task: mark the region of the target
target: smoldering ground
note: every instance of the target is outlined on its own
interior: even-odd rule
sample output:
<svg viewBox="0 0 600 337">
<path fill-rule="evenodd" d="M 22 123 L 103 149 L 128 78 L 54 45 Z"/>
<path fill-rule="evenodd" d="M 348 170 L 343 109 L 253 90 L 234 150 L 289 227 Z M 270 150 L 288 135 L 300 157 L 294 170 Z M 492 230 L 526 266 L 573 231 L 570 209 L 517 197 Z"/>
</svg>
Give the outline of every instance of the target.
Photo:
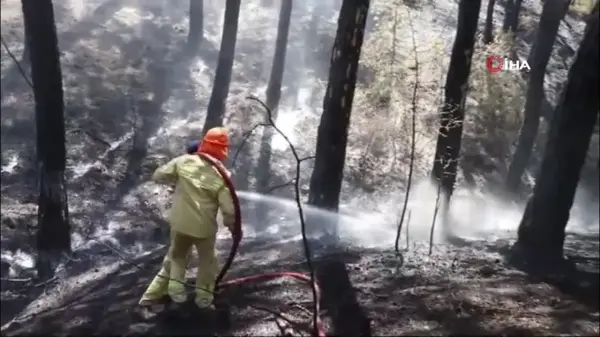
<svg viewBox="0 0 600 337">
<path fill-rule="evenodd" d="M 196 56 L 188 58 L 182 53 L 188 24 L 187 3 L 157 0 L 110 0 L 106 1 L 55 1 L 65 92 L 69 155 L 68 162 L 69 192 L 75 257 L 59 271 L 60 284 L 50 284 L 44 296 L 30 296 L 16 291 L 26 283 L 3 282 L 3 324 L 14 317 L 54 307 L 68 297 L 104 277 L 118 279 L 124 273 L 135 274 L 122 259 L 145 259 L 150 272 L 132 287 L 143 288 L 167 240 L 165 218 L 169 200 L 169 189 L 146 181 L 153 169 L 181 151 L 186 140 L 197 138 L 202 128 L 215 70 L 222 27 L 224 1 L 205 1 L 205 37 Z M 315 239 L 312 248 L 325 256 L 332 247 L 326 239 L 340 244 L 346 250 L 364 248 L 361 262 L 349 263 L 356 288 L 364 288 L 368 298 L 383 296 L 385 286 L 370 291 L 368 275 L 385 275 L 384 280 L 405 279 L 394 273 L 398 260 L 385 252 L 392 250 L 405 187 L 409 148 L 410 89 L 415 82 L 411 34 L 416 34 L 421 71 L 419 82 L 416 171 L 408 207 L 412 217 L 401 235 L 401 247 L 405 248 L 408 229 L 407 273 L 435 270 L 440 276 L 451 268 L 423 262 L 435 208 L 436 191 L 426 179 L 433 155 L 438 94 L 455 31 L 456 3 L 441 1 L 416 8 L 399 6 L 397 11 L 389 10 L 390 3 L 374 2 L 367 26 L 369 30 L 361 62 L 361 81 L 355 98 L 340 216 L 307 208 L 308 234 Z M 287 258 L 299 263 L 302 258 L 297 204 L 290 200 L 296 164 L 279 134 L 261 147 L 262 129 L 256 130 L 241 151 L 233 169 L 242 200 L 245 237 L 233 274 L 253 271 L 247 266 L 274 268 Z M 32 235 L 35 230 L 36 200 L 33 104 L 30 89 L 20 76 L 12 59 L 2 51 L 2 274 L 5 278 L 25 280 L 33 276 Z M 313 155 L 339 1 L 308 1 L 296 4 L 293 11 L 280 106 L 275 123 L 288 135 L 302 156 Z M 249 93 L 264 98 L 274 47 L 279 2 L 245 1 L 242 5 L 226 125 L 231 128 L 235 154 L 246 132 L 264 119 L 264 111 L 244 99 Z M 482 164 L 468 171 L 466 164 L 449 214 L 453 233 L 480 246 L 495 245 L 498 239 L 513 240 L 524 204 L 499 199 L 487 185 L 492 179 L 483 173 L 473 179 L 465 173 L 486 172 Z M 567 230 L 573 234 L 598 235 L 597 170 L 598 138 L 594 139 Z M 19 1 L 2 0 L 2 36 L 20 61 L 23 37 Z M 465 139 L 465 156 L 487 165 L 496 159 L 480 140 L 491 135 L 475 132 Z M 389 111 L 369 102 L 386 77 L 401 78 Z M 468 114 L 484 117 L 470 121 L 472 129 L 503 129 L 503 125 L 487 125 L 483 102 L 473 93 Z M 454 251 L 445 243 L 438 220 L 433 260 L 469 256 L 469 251 Z M 559 34 L 566 45 L 576 46 L 583 26 L 580 22 L 568 17 Z M 556 82 L 566 70 L 562 55 L 553 55 L 548 97 L 554 98 Z M 302 163 L 300 189 L 306 194 L 313 163 Z M 279 186 L 267 195 L 256 195 L 259 174 L 268 176 L 269 189 Z M 258 167 L 259 151 L 272 151 L 270 167 Z M 391 52 L 392 13 L 400 22 L 395 29 L 396 50 Z M 222 232 L 219 249 L 222 256 L 230 247 L 226 232 Z M 512 128 L 505 138 L 490 140 L 510 149 Z M 386 298 L 386 302 L 414 302 L 413 298 Z M 537 20 L 539 8 L 531 6 L 526 14 Z M 323 234 L 336 225 L 336 239 Z M 372 261 L 384 261 L 387 266 L 379 271 Z M 536 169 L 533 163 L 525 180 L 530 180 Z M 502 172 L 502 159 L 493 171 Z M 382 308 L 375 304 L 370 307 L 375 313 Z"/>
</svg>

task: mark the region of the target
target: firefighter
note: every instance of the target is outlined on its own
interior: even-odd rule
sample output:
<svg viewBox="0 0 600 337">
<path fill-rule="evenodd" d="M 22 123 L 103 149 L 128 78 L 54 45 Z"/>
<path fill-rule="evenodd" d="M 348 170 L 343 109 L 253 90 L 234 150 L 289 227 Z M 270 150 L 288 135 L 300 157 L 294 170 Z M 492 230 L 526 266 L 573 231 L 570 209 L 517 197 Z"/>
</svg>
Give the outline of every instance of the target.
<svg viewBox="0 0 600 337">
<path fill-rule="evenodd" d="M 224 182 L 223 178 L 211 164 L 196 154 L 205 154 L 216 160 L 227 173 L 222 164 L 228 156 L 229 141 L 227 128 L 219 127 L 209 130 L 199 144 L 188 146 L 188 153 L 175 158 L 155 171 L 152 178 L 156 182 L 166 184 L 175 184 L 173 203 L 168 220 L 170 227 L 170 243 L 168 251 L 162 263 L 162 268 L 150 284 L 140 300 L 140 306 L 147 307 L 159 304 L 167 295 L 176 306 L 186 301 L 187 295 L 184 285 L 189 251 L 192 246 L 196 248 L 198 259 L 196 279 L 195 304 L 201 309 L 214 309 L 213 300 L 213 291 L 218 272 L 218 264 L 215 252 L 215 244 L 218 227 L 217 220 L 217 211 L 221 211 L 224 225 L 233 233 L 235 210 L 230 192 Z"/>
</svg>

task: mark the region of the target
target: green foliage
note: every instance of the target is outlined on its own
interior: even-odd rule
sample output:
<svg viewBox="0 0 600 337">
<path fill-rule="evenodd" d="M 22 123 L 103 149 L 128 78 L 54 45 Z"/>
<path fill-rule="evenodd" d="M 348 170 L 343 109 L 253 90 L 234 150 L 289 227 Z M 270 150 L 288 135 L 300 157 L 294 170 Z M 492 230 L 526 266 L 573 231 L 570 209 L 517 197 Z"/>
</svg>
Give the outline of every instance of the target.
<svg viewBox="0 0 600 337">
<path fill-rule="evenodd" d="M 476 118 L 487 121 L 486 127 L 511 131 L 518 130 L 522 119 L 521 115 L 525 100 L 526 81 L 522 73 L 518 72 L 501 71 L 496 73 L 490 73 L 486 66 L 486 61 L 489 56 L 501 56 L 510 54 L 512 46 L 512 38 L 498 33 L 496 41 L 488 45 L 478 42 L 473 58 L 473 62 L 471 70 L 469 98 L 477 103 Z"/>
<path fill-rule="evenodd" d="M 569 9 L 572 11 L 583 14 L 589 14 L 592 9 L 594 5 L 596 0 L 572 0 L 571 4 Z"/>
<path fill-rule="evenodd" d="M 429 25 L 429 21 L 442 22 L 439 16 L 429 15 L 427 11 L 414 9 L 397 0 L 388 2 L 376 1 L 370 11 L 372 26 L 367 34 L 362 53 L 359 74 L 359 82 L 355 95 L 350 141 L 353 148 L 362 149 L 360 153 L 348 153 L 348 167 L 358 168 L 348 173 L 368 186 L 379 178 L 372 176 L 374 172 L 385 173 L 390 179 L 405 180 L 411 143 L 411 121 L 414 101 L 417 118 L 415 172 L 418 177 L 429 173 L 438 129 L 438 113 L 443 100 L 443 85 L 448 66 L 451 45 L 447 39 L 456 28 L 449 21 L 446 27 L 437 27 L 438 31 L 424 30 L 424 24 Z M 489 144 L 489 148 L 498 147 L 498 153 L 508 150 L 521 124 L 521 112 L 524 104 L 525 78 L 518 73 L 504 72 L 490 74 L 486 68 L 486 58 L 492 55 L 510 55 L 512 39 L 498 32 L 496 42 L 486 46 L 479 42 L 474 53 L 467 104 L 467 112 L 465 130 L 480 145 L 486 147 L 479 141 L 488 137 L 495 140 L 502 139 L 500 144 Z M 476 156 L 485 156 L 488 151 L 478 148 Z M 418 89 L 415 97 L 414 88 L 416 82 Z M 455 13 L 448 13 L 448 18 L 453 18 Z M 498 137 L 489 137 L 492 132 Z M 379 169 L 371 170 L 375 165 Z"/>
</svg>

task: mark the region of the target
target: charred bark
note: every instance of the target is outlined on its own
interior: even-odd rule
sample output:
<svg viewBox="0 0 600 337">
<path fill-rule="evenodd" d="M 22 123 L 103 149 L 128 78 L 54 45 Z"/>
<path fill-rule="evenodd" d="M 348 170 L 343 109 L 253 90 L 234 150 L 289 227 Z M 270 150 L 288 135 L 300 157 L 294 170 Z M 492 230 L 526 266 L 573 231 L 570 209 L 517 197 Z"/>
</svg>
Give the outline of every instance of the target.
<svg viewBox="0 0 600 337">
<path fill-rule="evenodd" d="M 538 40 L 534 40 L 531 45 L 530 48 L 528 55 L 527 60 L 530 65 L 534 62 L 535 52 L 537 41 Z M 562 20 L 567 13 L 568 13 L 571 2 L 570 0 L 563 2 L 564 6 L 563 17 L 561 18 Z M 539 34 L 536 30 L 535 34 L 536 36 Z M 538 30 L 540 29 L 539 24 L 538 26 Z"/>
<path fill-rule="evenodd" d="M 29 50 L 29 46 L 30 42 L 29 43 L 30 37 L 30 33 L 28 32 L 28 28 L 25 24 L 24 27 L 24 46 L 21 64 L 30 62 Z"/>
<path fill-rule="evenodd" d="M 502 29 L 504 33 L 509 33 L 516 34 L 518 29 L 519 21 L 519 17 L 522 5 L 522 0 L 510 0 L 506 2 L 505 11 L 505 17 L 504 17 Z"/>
<path fill-rule="evenodd" d="M 517 193 L 521 184 L 521 178 L 526 169 L 533 150 L 539 127 L 542 103 L 545 98 L 544 89 L 544 81 L 547 65 L 552 54 L 553 46 L 557 36 L 560 23 L 565 13 L 564 0 L 546 0 L 543 9 L 538 28 L 536 47 L 530 64 L 531 68 L 528 80 L 528 86 L 524 111 L 524 120 L 519 135 L 516 149 L 507 175 L 506 184 L 506 188 L 508 192 L 513 194 Z"/>
<path fill-rule="evenodd" d="M 281 97 L 281 88 L 285 64 L 287 46 L 292 8 L 292 1 L 282 1 L 280 10 L 276 42 L 275 51 L 273 59 L 271 72 L 266 93 L 266 105 L 273 111 L 275 111 Z"/>
<path fill-rule="evenodd" d="M 39 165 L 39 189 L 36 243 L 38 252 L 36 266 L 39 278 L 46 279 L 52 277 L 56 265 L 60 260 L 62 253 L 68 253 L 71 249 L 69 216 L 64 172 L 66 164 L 66 155 L 63 94 L 59 52 L 52 1 L 48 0 L 22 0 L 24 20 L 28 37 L 32 79 L 35 103 L 37 158 Z"/>
<path fill-rule="evenodd" d="M 188 49 L 192 52 L 196 52 L 203 39 L 203 0 L 190 0 L 189 21 L 189 28 L 187 40 Z"/>
<path fill-rule="evenodd" d="M 481 0 L 461 0 L 459 6 L 458 28 L 452 51 L 448 74 L 445 86 L 445 101 L 440 116 L 440 125 L 432 173 L 432 177 L 441 185 L 442 191 L 447 201 L 451 197 L 456 179 L 458 159 L 460 153 L 466 95 L 478 22 Z"/>
<path fill-rule="evenodd" d="M 370 1 L 366 0 L 344 0 L 339 14 L 337 31 L 331 55 L 328 86 L 323 102 L 323 111 L 318 129 L 314 169 L 311 176 L 308 202 L 312 205 L 335 212 L 339 210 L 340 193 L 342 185 L 349 126 L 360 55 L 364 37 L 365 27 Z M 348 271 L 343 260 L 338 256 L 316 267 L 317 281 L 323 286 L 322 307 L 332 313 L 332 334 L 343 336 L 371 336 L 370 320 L 358 301 L 348 275 Z M 337 223 L 326 224 L 329 237 L 334 239 L 333 244 L 337 244 Z"/>
<path fill-rule="evenodd" d="M 599 106 L 598 93 L 600 89 L 599 66 L 599 20 L 597 6 L 595 12 L 588 23 L 575 60 L 570 69 L 566 85 L 552 119 L 540 170 L 537 177 L 533 195 L 529 200 L 518 230 L 518 239 L 515 247 L 538 263 L 562 261 L 565 231 L 582 167 L 584 163 L 598 114 Z"/>
<path fill-rule="evenodd" d="M 493 17 L 495 4 L 496 0 L 488 0 L 488 3 L 485 23 L 483 35 L 483 40 L 484 44 L 488 44 L 492 42 L 494 38 L 493 35 L 494 26 L 493 23 Z"/>
<path fill-rule="evenodd" d="M 266 92 L 266 104 L 272 112 L 272 119 L 276 120 L 278 113 L 278 107 L 281 96 L 281 88 L 285 64 L 288 39 L 292 8 L 292 1 L 285 0 L 281 2 L 275 50 L 270 77 Z M 270 167 L 271 154 L 270 145 L 274 132 L 273 128 L 268 127 L 263 129 L 259 159 L 258 160 L 257 185 L 259 193 L 266 193 L 269 187 Z M 259 214 L 268 211 L 263 209 Z"/>
<path fill-rule="evenodd" d="M 206 120 L 204 126 L 203 134 L 213 127 L 222 126 L 225 112 L 226 100 L 228 95 L 235 53 L 239 14 L 240 10 L 241 0 L 227 0 L 226 5 L 224 23 L 221 43 L 217 67 L 212 91 L 208 106 Z"/>
<path fill-rule="evenodd" d="M 356 83 L 356 77 L 361 49 L 363 42 L 365 24 L 369 6 L 369 1 L 365 0 L 348 1 L 343 1 L 339 15 L 337 32 L 332 52 L 328 85 L 323 103 L 323 111 L 318 130 L 314 169 L 310 181 L 309 203 L 316 206 L 330 210 L 337 211 L 339 206 L 339 199 L 342 183 L 351 110 Z"/>
</svg>

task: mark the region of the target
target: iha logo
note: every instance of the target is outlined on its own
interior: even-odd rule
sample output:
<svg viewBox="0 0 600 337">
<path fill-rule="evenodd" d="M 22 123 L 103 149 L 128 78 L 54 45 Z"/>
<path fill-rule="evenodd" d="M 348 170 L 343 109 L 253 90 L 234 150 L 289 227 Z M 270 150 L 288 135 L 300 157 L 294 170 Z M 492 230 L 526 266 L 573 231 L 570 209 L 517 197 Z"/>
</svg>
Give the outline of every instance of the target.
<svg viewBox="0 0 600 337">
<path fill-rule="evenodd" d="M 521 60 L 514 61 L 508 58 L 503 58 L 496 56 L 489 56 L 486 61 L 486 67 L 490 73 L 496 73 L 500 71 L 523 71 L 523 69 L 530 71 L 531 69 L 527 61 L 519 61 Z"/>
</svg>

